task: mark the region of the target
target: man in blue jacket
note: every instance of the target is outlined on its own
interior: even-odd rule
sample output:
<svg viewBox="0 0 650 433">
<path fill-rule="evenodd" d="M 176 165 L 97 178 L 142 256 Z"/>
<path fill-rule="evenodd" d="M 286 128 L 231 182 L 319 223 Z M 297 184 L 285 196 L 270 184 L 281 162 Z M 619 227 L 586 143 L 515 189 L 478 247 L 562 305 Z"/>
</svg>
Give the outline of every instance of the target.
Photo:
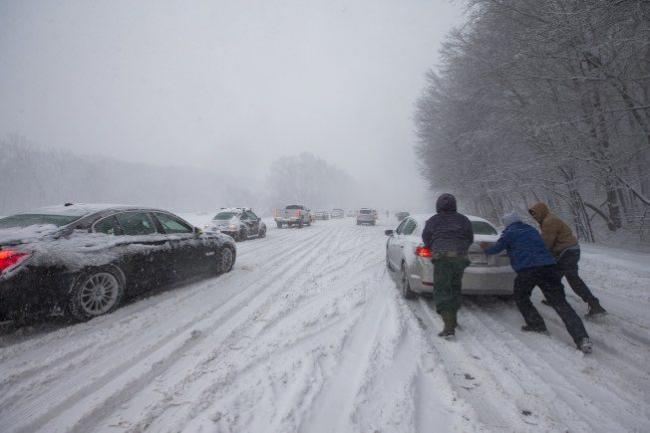
<svg viewBox="0 0 650 433">
<path fill-rule="evenodd" d="M 490 247 L 488 243 L 480 243 L 486 254 L 497 254 L 505 249 L 510 259 L 511 265 L 517 274 L 514 284 L 514 297 L 517 305 L 526 323 L 521 330 L 536 332 L 547 332 L 545 322 L 530 300 L 531 294 L 535 286 L 539 286 L 546 298 L 561 318 L 579 350 L 589 354 L 592 350 L 592 345 L 583 323 L 575 311 L 566 300 L 560 274 L 557 268 L 556 261 L 548 250 L 539 232 L 533 227 L 524 223 L 518 215 L 514 212 L 504 216 L 502 220 L 506 227 L 496 244 Z"/>
</svg>

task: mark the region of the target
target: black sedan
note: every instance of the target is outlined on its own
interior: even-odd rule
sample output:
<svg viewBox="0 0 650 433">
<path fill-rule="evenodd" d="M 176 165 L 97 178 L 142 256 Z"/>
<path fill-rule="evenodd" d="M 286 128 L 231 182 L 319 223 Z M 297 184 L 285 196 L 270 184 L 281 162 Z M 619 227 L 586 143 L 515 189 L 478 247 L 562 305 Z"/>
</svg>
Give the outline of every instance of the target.
<svg viewBox="0 0 650 433">
<path fill-rule="evenodd" d="M 79 320 L 85 320 L 108 313 L 117 308 L 124 297 L 133 295 L 161 285 L 184 280 L 200 275 L 211 275 L 229 272 L 233 267 L 236 256 L 236 246 L 231 237 L 217 233 L 204 233 L 177 216 L 164 210 L 128 206 L 67 204 L 0 218 L 0 320 L 14 319 L 27 313 L 40 313 L 60 309 Z"/>
</svg>

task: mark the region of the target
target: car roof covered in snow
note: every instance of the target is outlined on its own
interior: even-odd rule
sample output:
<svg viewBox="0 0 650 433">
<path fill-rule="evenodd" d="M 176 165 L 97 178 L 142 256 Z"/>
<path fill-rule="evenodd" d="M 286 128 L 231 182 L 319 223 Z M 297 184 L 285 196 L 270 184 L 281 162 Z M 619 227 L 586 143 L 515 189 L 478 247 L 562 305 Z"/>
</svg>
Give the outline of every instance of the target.
<svg viewBox="0 0 650 433">
<path fill-rule="evenodd" d="M 21 212 L 18 214 L 37 214 L 60 215 L 79 216 L 79 217 L 111 209 L 119 210 L 138 209 L 145 209 L 145 208 L 137 206 L 117 204 L 112 204 L 96 203 L 92 204 L 84 203 L 75 203 L 73 204 L 57 205 L 38 208 L 31 211 Z"/>
</svg>

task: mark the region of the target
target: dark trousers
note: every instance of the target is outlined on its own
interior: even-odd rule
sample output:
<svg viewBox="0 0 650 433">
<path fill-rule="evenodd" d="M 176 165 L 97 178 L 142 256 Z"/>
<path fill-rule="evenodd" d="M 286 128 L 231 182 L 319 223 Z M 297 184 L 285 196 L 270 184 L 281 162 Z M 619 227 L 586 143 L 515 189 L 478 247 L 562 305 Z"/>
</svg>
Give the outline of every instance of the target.
<svg viewBox="0 0 650 433">
<path fill-rule="evenodd" d="M 436 305 L 436 311 L 440 314 L 447 312 L 457 312 L 461 304 L 461 299 L 462 279 L 465 268 L 470 264 L 466 257 L 440 257 L 433 260 L 434 270 L 434 301 Z"/>
<path fill-rule="evenodd" d="M 539 286 L 547 300 L 563 321 L 567 330 L 577 345 L 582 339 L 588 336 L 582 321 L 575 311 L 566 300 L 560 273 L 555 265 L 529 268 L 517 272 L 514 285 L 514 295 L 515 301 L 527 325 L 534 327 L 545 327 L 545 322 L 529 298 L 535 286 Z"/>
<path fill-rule="evenodd" d="M 563 252 L 558 260 L 558 269 L 562 275 L 562 276 L 566 278 L 569 285 L 572 289 L 582 300 L 590 305 L 600 302 L 592 293 L 584 281 L 580 277 L 578 271 L 578 265 L 580 258 L 580 249 L 571 249 Z"/>
</svg>

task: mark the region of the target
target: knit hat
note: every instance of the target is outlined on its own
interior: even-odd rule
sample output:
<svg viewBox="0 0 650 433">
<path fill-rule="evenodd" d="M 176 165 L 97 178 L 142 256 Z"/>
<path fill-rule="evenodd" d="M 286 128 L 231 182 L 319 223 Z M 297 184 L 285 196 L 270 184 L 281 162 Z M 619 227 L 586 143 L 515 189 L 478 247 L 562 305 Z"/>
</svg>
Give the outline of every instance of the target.
<svg viewBox="0 0 650 433">
<path fill-rule="evenodd" d="M 515 212 L 514 211 L 504 215 L 502 218 L 503 223 L 506 227 L 514 223 L 522 221 L 520 216 Z"/>
</svg>

